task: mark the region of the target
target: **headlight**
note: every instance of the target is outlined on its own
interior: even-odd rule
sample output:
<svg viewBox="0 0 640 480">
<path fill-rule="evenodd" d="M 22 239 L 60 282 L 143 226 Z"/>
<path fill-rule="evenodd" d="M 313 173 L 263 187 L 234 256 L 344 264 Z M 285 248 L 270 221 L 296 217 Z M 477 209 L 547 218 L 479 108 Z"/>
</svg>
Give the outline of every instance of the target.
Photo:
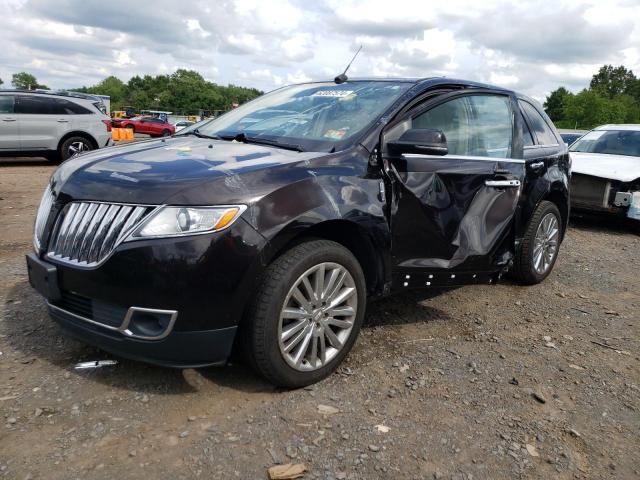
<svg viewBox="0 0 640 480">
<path fill-rule="evenodd" d="M 34 228 L 34 235 L 33 242 L 36 252 L 39 252 L 43 239 L 45 227 L 53 204 L 54 198 L 53 193 L 50 186 L 47 186 L 43 194 L 37 213 Z"/>
<path fill-rule="evenodd" d="M 148 217 L 131 235 L 131 239 L 140 238 L 167 237 L 214 232 L 222 230 L 230 226 L 247 209 L 243 204 L 233 206 L 205 207 L 162 207 Z"/>
</svg>

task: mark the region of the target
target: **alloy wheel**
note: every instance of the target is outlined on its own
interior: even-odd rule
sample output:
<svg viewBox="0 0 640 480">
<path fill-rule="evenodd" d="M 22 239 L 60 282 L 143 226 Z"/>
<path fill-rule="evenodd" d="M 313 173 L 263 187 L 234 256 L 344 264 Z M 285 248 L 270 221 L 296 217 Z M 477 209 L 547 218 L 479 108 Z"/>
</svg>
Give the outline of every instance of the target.
<svg viewBox="0 0 640 480">
<path fill-rule="evenodd" d="M 323 262 L 307 270 L 294 282 L 285 299 L 280 315 L 278 327 L 279 349 L 287 364 L 298 371 L 311 371 L 319 369 L 331 361 L 345 345 L 352 331 L 358 307 L 358 297 L 354 279 L 347 269 L 341 265 L 333 262 Z"/>
<path fill-rule="evenodd" d="M 546 273 L 552 265 L 556 255 L 558 247 L 559 235 L 559 224 L 558 219 L 554 213 L 547 213 L 542 219 L 537 229 L 534 243 L 533 254 L 533 261 L 536 272 L 541 275 Z"/>
<path fill-rule="evenodd" d="M 90 149 L 86 143 L 82 141 L 75 141 L 77 142 L 73 142 L 69 145 L 68 150 L 69 157 L 72 157 L 86 151 L 89 151 Z"/>
</svg>

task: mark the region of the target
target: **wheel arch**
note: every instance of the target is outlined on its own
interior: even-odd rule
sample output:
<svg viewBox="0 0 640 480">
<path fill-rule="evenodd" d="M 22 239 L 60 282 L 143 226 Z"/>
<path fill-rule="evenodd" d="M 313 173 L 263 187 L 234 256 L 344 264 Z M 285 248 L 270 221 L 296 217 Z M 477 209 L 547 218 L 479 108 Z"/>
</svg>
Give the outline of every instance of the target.
<svg viewBox="0 0 640 480">
<path fill-rule="evenodd" d="M 328 219 L 302 228 L 293 224 L 287 226 L 271 239 L 263 255 L 263 261 L 266 266 L 271 263 L 282 254 L 298 244 L 315 239 L 331 240 L 345 247 L 353 254 L 360 264 L 364 274 L 368 296 L 378 296 L 385 293 L 385 286 L 389 272 L 389 260 L 381 243 L 380 239 L 376 239 L 368 229 L 355 221 L 344 219 Z"/>
<path fill-rule="evenodd" d="M 56 150 L 59 152 L 64 142 L 70 138 L 76 136 L 82 137 L 90 141 L 94 149 L 98 149 L 99 147 L 97 140 L 90 134 L 84 131 L 75 130 L 68 132 L 59 140 Z"/>
</svg>

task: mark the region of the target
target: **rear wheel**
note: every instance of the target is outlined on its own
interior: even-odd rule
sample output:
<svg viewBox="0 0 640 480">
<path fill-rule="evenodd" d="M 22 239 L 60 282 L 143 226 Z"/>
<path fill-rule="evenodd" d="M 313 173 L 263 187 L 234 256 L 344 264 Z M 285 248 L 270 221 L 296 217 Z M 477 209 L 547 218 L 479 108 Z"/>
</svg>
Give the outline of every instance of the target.
<svg viewBox="0 0 640 480">
<path fill-rule="evenodd" d="M 62 144 L 61 143 L 59 154 L 62 161 L 66 160 L 81 153 L 93 150 L 94 148 L 93 144 L 87 138 L 79 136 L 73 136 L 65 140 Z"/>
<path fill-rule="evenodd" d="M 557 258 L 562 230 L 562 217 L 556 205 L 548 201 L 543 201 L 537 207 L 529 222 L 524 236 L 516 254 L 513 268 L 511 272 L 516 279 L 525 284 L 531 285 L 539 283 L 547 277 L 552 270 Z"/>
<path fill-rule="evenodd" d="M 167 137 L 171 135 L 171 132 L 168 130 L 166 129 L 162 131 L 162 137 Z"/>
<path fill-rule="evenodd" d="M 259 373 L 276 385 L 291 388 L 297 388 L 317 382 L 332 373 L 347 355 L 356 340 L 365 312 L 366 296 L 364 275 L 356 258 L 342 245 L 327 240 L 314 240 L 299 245 L 286 252 L 267 268 L 258 291 L 248 312 L 244 343 L 246 353 Z"/>
</svg>

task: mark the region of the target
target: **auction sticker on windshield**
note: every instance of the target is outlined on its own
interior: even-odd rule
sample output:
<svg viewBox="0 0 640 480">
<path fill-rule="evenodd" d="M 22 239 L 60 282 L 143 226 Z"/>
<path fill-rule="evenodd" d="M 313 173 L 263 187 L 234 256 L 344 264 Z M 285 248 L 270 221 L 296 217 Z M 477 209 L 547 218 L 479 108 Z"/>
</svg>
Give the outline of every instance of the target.
<svg viewBox="0 0 640 480">
<path fill-rule="evenodd" d="M 343 98 L 349 96 L 355 92 L 351 90 L 322 90 L 314 93 L 310 96 L 319 97 L 324 97 Z"/>
</svg>

